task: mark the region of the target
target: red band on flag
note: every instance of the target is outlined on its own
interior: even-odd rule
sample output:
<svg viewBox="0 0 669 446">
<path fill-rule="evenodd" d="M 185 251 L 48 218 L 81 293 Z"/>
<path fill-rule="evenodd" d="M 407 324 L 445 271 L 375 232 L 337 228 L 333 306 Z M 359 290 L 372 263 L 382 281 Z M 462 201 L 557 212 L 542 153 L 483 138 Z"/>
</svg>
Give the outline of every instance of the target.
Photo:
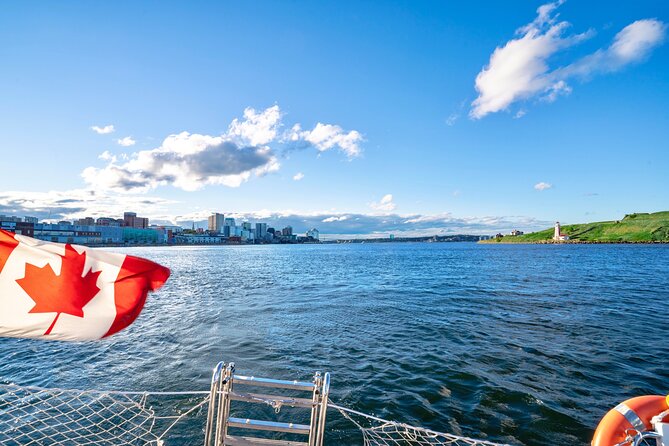
<svg viewBox="0 0 669 446">
<path fill-rule="evenodd" d="M 169 269 L 151 261 L 131 256 L 126 256 L 114 285 L 114 295 L 116 311 L 116 316 L 110 328 L 104 337 L 110 336 L 131 324 L 137 317 L 143 308 L 149 291 L 157 290 L 166 282 L 170 274 Z"/>
<path fill-rule="evenodd" d="M 18 241 L 14 238 L 14 234 L 8 232 L 0 229 L 0 271 L 1 273 L 7 260 L 9 256 L 14 249 L 18 245 Z"/>
</svg>

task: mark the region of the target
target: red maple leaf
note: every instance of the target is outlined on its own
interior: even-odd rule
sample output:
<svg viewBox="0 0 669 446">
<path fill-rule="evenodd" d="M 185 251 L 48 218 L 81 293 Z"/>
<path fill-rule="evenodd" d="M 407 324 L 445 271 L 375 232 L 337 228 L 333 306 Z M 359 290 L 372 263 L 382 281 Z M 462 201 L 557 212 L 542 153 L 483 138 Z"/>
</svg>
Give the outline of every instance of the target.
<svg viewBox="0 0 669 446">
<path fill-rule="evenodd" d="M 56 275 L 49 263 L 42 268 L 26 263 L 24 278 L 15 280 L 31 298 L 35 302 L 35 306 L 28 313 L 50 313 L 55 312 L 56 316 L 44 335 L 50 334 L 60 314 L 64 313 L 80 317 L 84 317 L 83 308 L 100 290 L 96 283 L 101 271 L 95 272 L 89 271 L 84 275 L 84 268 L 86 257 L 86 252 L 80 254 L 68 243 L 65 248 L 65 254 L 62 258 L 60 275 Z"/>
</svg>

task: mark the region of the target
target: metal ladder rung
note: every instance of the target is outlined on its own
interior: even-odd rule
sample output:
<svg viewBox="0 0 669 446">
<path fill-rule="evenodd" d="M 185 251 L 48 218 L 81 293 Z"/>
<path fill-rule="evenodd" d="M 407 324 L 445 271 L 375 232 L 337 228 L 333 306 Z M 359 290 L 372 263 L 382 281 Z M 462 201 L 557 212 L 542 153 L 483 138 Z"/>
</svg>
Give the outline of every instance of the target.
<svg viewBox="0 0 669 446">
<path fill-rule="evenodd" d="M 225 440 L 225 446 L 308 446 L 308 443 L 304 442 L 281 440 L 268 439 L 252 437 L 247 437 L 227 436 Z"/>
<path fill-rule="evenodd" d="M 234 375 L 234 381 L 239 384 L 252 385 L 266 387 L 271 387 L 298 390 L 314 390 L 314 383 L 294 381 L 280 380 L 265 378 L 261 378 L 250 376 Z"/>
<path fill-rule="evenodd" d="M 285 406 L 295 407 L 310 408 L 319 404 L 310 399 L 304 398 L 298 398 L 267 394 L 249 393 L 240 393 L 230 392 L 230 399 L 237 401 L 242 401 L 252 403 L 266 403 L 269 401 L 276 401 Z"/>
<path fill-rule="evenodd" d="M 228 420 L 228 426 L 238 428 L 248 429 L 291 433 L 308 435 L 310 432 L 310 425 L 275 422 L 260 420 L 237 418 L 230 417 Z"/>
</svg>

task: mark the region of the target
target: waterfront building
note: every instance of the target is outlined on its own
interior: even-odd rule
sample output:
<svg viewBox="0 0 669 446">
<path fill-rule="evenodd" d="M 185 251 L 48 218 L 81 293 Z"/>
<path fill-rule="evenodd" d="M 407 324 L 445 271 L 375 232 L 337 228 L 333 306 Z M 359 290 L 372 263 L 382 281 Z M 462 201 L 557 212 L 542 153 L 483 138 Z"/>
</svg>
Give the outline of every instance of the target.
<svg viewBox="0 0 669 446">
<path fill-rule="evenodd" d="M 22 219 L 19 217 L 12 216 L 8 216 L 0 215 L 0 221 L 9 222 L 22 222 Z"/>
<path fill-rule="evenodd" d="M 307 238 L 311 238 L 318 241 L 319 239 L 319 232 L 316 228 L 312 228 L 306 232 L 306 236 Z"/>
<path fill-rule="evenodd" d="M 39 222 L 38 218 L 37 217 L 25 216 L 23 220 L 24 222 L 28 223 L 32 223 L 34 224 Z"/>
<path fill-rule="evenodd" d="M 220 233 L 222 232 L 224 224 L 224 215 L 219 213 L 213 213 L 208 219 L 208 230 L 213 232 Z"/>
<path fill-rule="evenodd" d="M 524 233 L 523 231 L 517 230 L 512 230 L 510 233 L 510 235 L 515 236 L 523 235 Z"/>
<path fill-rule="evenodd" d="M 293 230 L 292 226 L 285 226 L 287 227 L 283 228 L 282 233 L 283 236 L 292 236 L 293 234 Z"/>
<path fill-rule="evenodd" d="M 100 217 L 95 221 L 95 225 L 100 226 L 114 226 L 119 227 L 123 226 L 124 220 L 120 219 L 116 219 L 107 217 Z"/>
<path fill-rule="evenodd" d="M 242 229 L 245 230 L 250 231 L 252 227 L 252 224 L 249 222 L 243 222 L 242 225 Z"/>
<path fill-rule="evenodd" d="M 225 218 L 224 221 L 223 234 L 226 238 L 227 237 L 235 236 L 235 219 L 233 218 Z"/>
<path fill-rule="evenodd" d="M 133 228 L 140 229 L 144 229 L 148 228 L 149 224 L 149 219 L 147 218 L 137 217 L 137 214 L 134 212 L 125 212 L 123 218 L 124 223 L 123 226 Z"/>
<path fill-rule="evenodd" d="M 95 219 L 94 219 L 91 217 L 84 217 L 86 218 L 81 218 L 76 221 L 75 223 L 76 225 L 89 226 L 95 225 Z"/>
<path fill-rule="evenodd" d="M 126 227 L 128 226 L 122 228 L 122 239 L 125 244 L 136 245 L 141 245 L 162 244 L 167 243 L 167 231 L 160 228 L 142 228 Z"/>
<path fill-rule="evenodd" d="M 122 228 L 118 227 L 90 225 L 73 225 L 68 222 L 65 224 L 54 224 L 42 223 L 34 224 L 33 233 L 33 237 L 43 240 L 52 242 L 88 245 L 113 244 L 123 243 L 123 235 Z"/>
<path fill-rule="evenodd" d="M 181 234 L 175 236 L 175 241 L 177 244 L 192 245 L 212 245 L 221 244 L 224 242 L 224 238 L 221 236 L 206 234 Z"/>
<path fill-rule="evenodd" d="M 21 221 L 21 219 L 19 218 L 0 216 L 0 229 L 22 235 L 33 237 L 34 223 Z"/>
<path fill-rule="evenodd" d="M 267 237 L 267 224 L 265 223 L 256 223 L 255 234 L 257 239 L 261 240 L 265 240 Z"/>
</svg>

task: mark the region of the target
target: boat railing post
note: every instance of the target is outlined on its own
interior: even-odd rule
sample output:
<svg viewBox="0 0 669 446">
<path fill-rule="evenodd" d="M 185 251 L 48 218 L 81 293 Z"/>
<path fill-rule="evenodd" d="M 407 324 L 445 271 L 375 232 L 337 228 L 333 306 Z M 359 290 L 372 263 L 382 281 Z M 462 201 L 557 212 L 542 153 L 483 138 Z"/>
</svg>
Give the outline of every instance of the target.
<svg viewBox="0 0 669 446">
<path fill-rule="evenodd" d="M 206 424 L 204 446 L 210 446 L 213 430 L 214 432 L 214 417 L 216 409 L 216 403 L 218 394 L 220 389 L 219 384 L 221 373 L 225 363 L 221 361 L 213 368 L 210 388 L 209 401 Z"/>
<path fill-rule="evenodd" d="M 316 446 L 322 446 L 323 444 L 328 401 L 329 399 L 330 373 L 326 372 L 323 378 L 322 383 L 321 398 L 320 409 L 320 413 L 318 421 L 318 435 L 316 441 Z"/>
<path fill-rule="evenodd" d="M 322 382 L 322 378 L 321 373 L 317 371 L 314 375 L 313 382 L 312 404 L 310 422 L 310 429 L 309 438 L 308 442 L 309 446 L 316 446 L 317 430 L 318 409 L 320 401 L 320 390 Z"/>
</svg>

